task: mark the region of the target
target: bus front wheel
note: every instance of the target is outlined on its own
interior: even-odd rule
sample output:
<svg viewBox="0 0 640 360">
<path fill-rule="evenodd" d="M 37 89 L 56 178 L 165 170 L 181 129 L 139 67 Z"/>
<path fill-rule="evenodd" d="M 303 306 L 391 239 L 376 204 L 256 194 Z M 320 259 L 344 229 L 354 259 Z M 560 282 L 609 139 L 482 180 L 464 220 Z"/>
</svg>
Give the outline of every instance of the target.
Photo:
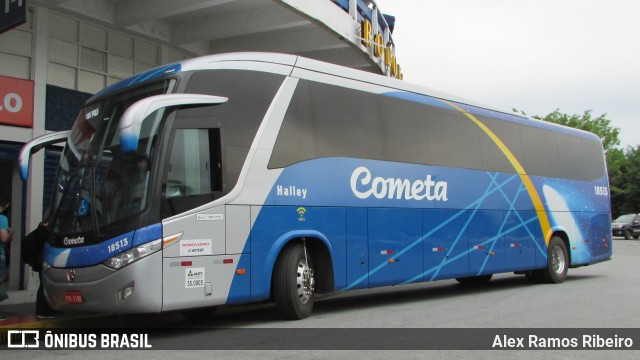
<svg viewBox="0 0 640 360">
<path fill-rule="evenodd" d="M 276 263 L 273 280 L 273 293 L 276 306 L 283 315 L 288 319 L 302 319 L 310 316 L 314 305 L 315 279 L 312 260 L 310 254 L 307 253 L 304 244 L 298 243 L 286 247 L 280 255 Z"/>
</svg>

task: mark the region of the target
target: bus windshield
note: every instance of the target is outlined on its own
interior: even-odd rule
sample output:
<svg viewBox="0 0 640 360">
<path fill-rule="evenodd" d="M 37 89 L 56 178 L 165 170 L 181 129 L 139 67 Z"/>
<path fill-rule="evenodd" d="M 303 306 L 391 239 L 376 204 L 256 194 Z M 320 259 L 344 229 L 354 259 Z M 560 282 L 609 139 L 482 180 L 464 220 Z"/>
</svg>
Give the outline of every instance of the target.
<svg viewBox="0 0 640 360">
<path fill-rule="evenodd" d="M 138 149 L 134 152 L 124 153 L 120 151 L 120 135 L 118 129 L 118 122 L 125 110 L 136 101 L 149 96 L 165 94 L 171 91 L 174 85 L 175 80 L 165 80 L 131 90 L 127 92 L 99 100 L 82 109 L 74 124 L 66 146 L 60 160 L 60 166 L 55 183 L 52 226 L 52 233 L 64 236 L 92 232 L 99 238 L 103 228 L 121 220 L 140 213 L 145 208 L 153 150 L 163 114 L 162 110 L 157 111 L 148 116 L 142 124 Z M 76 245 L 73 238 L 65 238 L 64 245 Z M 86 244 L 83 239 L 80 243 Z"/>
</svg>

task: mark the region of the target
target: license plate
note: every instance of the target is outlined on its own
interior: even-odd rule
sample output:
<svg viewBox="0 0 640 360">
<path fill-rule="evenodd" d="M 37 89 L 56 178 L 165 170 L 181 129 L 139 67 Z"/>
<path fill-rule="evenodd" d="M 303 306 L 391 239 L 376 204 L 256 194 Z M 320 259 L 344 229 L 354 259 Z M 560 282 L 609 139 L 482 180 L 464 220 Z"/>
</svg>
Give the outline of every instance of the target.
<svg viewBox="0 0 640 360">
<path fill-rule="evenodd" d="M 65 302 L 69 304 L 82 304 L 84 300 L 83 299 L 82 293 L 79 291 L 65 291 Z"/>
</svg>

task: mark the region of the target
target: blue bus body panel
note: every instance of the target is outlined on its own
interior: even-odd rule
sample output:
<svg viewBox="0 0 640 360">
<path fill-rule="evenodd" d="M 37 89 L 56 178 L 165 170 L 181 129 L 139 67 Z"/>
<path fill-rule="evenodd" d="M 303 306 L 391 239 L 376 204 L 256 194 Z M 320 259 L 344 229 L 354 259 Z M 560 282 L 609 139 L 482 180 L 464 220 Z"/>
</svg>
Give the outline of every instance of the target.
<svg viewBox="0 0 640 360">
<path fill-rule="evenodd" d="M 538 217 L 535 211 L 513 211 L 509 212 L 505 212 L 505 229 L 514 229 L 505 235 L 504 250 L 506 269 L 513 271 L 530 269 L 543 267 L 546 263 L 546 256 L 544 256 L 546 249 L 541 242 L 533 241 L 538 237 L 542 236 L 539 225 L 530 220 Z M 526 221 L 531 221 L 525 226 L 518 226 Z"/>
<path fill-rule="evenodd" d="M 54 267 L 85 267 L 98 264 L 106 260 L 111 257 L 128 250 L 131 248 L 135 231 L 132 231 L 103 242 L 93 245 L 69 248 L 60 248 L 54 247 L 46 243 L 44 248 L 43 255 L 44 261 Z"/>
<path fill-rule="evenodd" d="M 303 213 L 299 206 L 263 206 L 251 232 L 251 283 L 252 287 L 251 296 L 253 301 L 265 300 L 269 295 L 272 272 L 273 267 L 281 250 L 292 238 L 311 237 L 319 239 L 324 242 L 333 256 L 332 261 L 335 277 L 335 286 L 342 289 L 346 284 L 346 209 L 339 207 L 307 207 Z"/>
<path fill-rule="evenodd" d="M 520 175 L 473 170 L 349 158 L 321 158 L 295 164 L 285 168 L 271 190 L 251 231 L 252 275 L 252 300 L 259 300 L 268 297 L 272 270 L 276 255 L 286 242 L 296 237 L 310 236 L 314 230 L 331 245 L 337 290 L 344 290 L 540 268 L 546 266 L 547 248 L 536 209 Z M 608 198 L 594 195 L 594 184 L 608 185 L 605 176 L 594 183 L 537 177 L 530 177 L 544 204 L 552 229 L 565 232 L 569 236 L 572 265 L 592 263 L 611 256 L 611 248 L 607 245 L 606 222 L 609 211 Z"/>
<path fill-rule="evenodd" d="M 468 231 L 465 226 L 468 224 L 469 212 L 465 210 L 434 209 L 422 210 L 423 218 L 423 230 L 425 261 L 424 281 L 429 281 L 460 276 L 464 276 L 469 273 L 469 263 L 466 255 L 468 248 Z"/>
<path fill-rule="evenodd" d="M 420 209 L 369 208 L 368 228 L 369 232 L 369 285 L 372 287 L 398 284 L 421 275 L 423 271 L 423 244 L 415 240 L 422 238 L 422 215 Z"/>
<path fill-rule="evenodd" d="M 368 226 L 368 212 L 366 208 L 347 208 L 346 212 L 347 216 L 347 248 L 346 261 L 349 266 L 347 266 L 347 278 L 346 283 L 351 284 L 349 289 L 365 288 L 369 287 L 368 277 L 369 269 Z"/>
<path fill-rule="evenodd" d="M 162 224 L 154 224 L 134 231 L 123 234 L 98 244 L 80 247 L 62 248 L 58 248 L 45 243 L 43 255 L 45 261 L 53 267 L 84 267 L 96 265 L 112 257 L 128 250 L 134 247 L 162 238 Z"/>
</svg>

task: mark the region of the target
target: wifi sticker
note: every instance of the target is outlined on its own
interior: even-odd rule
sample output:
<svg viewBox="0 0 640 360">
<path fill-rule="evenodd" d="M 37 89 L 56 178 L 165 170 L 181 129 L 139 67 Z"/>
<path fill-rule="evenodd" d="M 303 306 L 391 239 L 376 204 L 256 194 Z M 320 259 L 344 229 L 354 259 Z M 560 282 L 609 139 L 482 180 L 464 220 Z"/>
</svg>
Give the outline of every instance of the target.
<svg viewBox="0 0 640 360">
<path fill-rule="evenodd" d="M 298 207 L 300 208 L 297 208 L 297 212 L 299 217 L 298 216 L 298 221 L 303 222 L 305 221 L 306 208 L 302 207 Z"/>
</svg>

